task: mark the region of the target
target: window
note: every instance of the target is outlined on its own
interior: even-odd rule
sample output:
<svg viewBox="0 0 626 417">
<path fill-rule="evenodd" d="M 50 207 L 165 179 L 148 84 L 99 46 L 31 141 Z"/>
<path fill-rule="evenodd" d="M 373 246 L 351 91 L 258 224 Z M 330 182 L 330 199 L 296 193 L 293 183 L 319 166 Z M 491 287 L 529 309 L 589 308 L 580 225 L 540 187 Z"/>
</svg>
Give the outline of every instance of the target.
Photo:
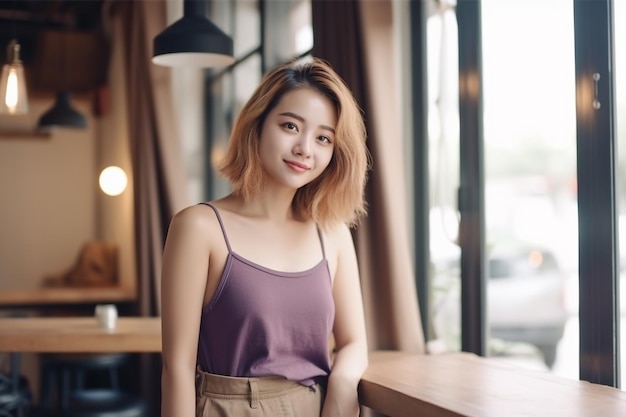
<svg viewBox="0 0 626 417">
<path fill-rule="evenodd" d="M 229 185 L 216 175 L 215 167 L 224 153 L 235 118 L 243 105 L 248 99 L 266 71 L 283 62 L 304 54 L 312 48 L 311 3 L 307 0 L 269 1 L 248 0 L 236 0 L 229 2 L 215 1 L 211 3 L 210 19 L 233 38 L 236 62 L 228 69 L 207 70 L 205 84 L 206 151 L 205 160 L 205 199 L 219 198 L 229 192 Z"/>
<path fill-rule="evenodd" d="M 487 354 L 542 369 L 551 368 L 555 373 L 578 379 L 578 235 L 574 34 L 573 2 L 569 0 L 547 0 L 542 2 L 481 0 L 481 9 L 484 181 Z M 459 350 L 460 345 L 460 250 L 456 243 L 459 218 L 456 195 L 458 183 L 459 143 L 457 103 L 458 89 L 456 21 L 453 13 L 440 10 L 428 17 L 428 43 L 429 127 L 431 206 L 430 228 L 433 271 L 431 286 L 431 314 L 435 329 L 435 338 L 430 349 Z"/>
</svg>

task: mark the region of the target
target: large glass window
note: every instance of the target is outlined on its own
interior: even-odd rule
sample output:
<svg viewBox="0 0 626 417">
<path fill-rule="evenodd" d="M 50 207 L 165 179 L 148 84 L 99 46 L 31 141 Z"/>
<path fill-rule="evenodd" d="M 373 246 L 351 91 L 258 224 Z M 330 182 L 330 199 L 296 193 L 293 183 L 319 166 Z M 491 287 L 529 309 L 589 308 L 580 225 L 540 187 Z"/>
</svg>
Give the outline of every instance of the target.
<svg viewBox="0 0 626 417">
<path fill-rule="evenodd" d="M 430 193 L 430 254 L 433 272 L 430 284 L 430 313 L 432 325 L 432 333 L 428 346 L 429 351 L 434 352 L 460 349 L 460 249 L 456 244 L 459 218 L 457 208 L 456 191 L 459 186 L 459 158 L 458 77 L 458 38 L 457 23 L 454 7 L 428 8 L 431 13 L 427 20 L 427 48 L 428 122 Z"/>
<path fill-rule="evenodd" d="M 578 378 L 578 269 L 576 171 L 576 136 L 573 10 L 572 0 L 510 1 L 481 0 L 484 135 L 487 315 L 487 355 L 517 362 L 535 368 L 550 369 L 559 374 Z M 431 153 L 431 252 L 434 272 L 432 280 L 432 313 L 436 340 L 430 344 L 431 350 L 460 348 L 459 269 L 460 252 L 455 242 L 458 219 L 455 191 L 458 186 L 458 105 L 454 97 L 458 96 L 457 73 L 456 23 L 452 12 L 439 10 L 428 20 L 429 137 Z"/>
<path fill-rule="evenodd" d="M 537 361 L 559 373 L 578 378 L 577 294 L 578 272 L 576 169 L 576 137 L 573 5 L 572 0 L 512 1 L 482 0 L 485 179 L 485 193 L 487 276 L 487 313 L 490 355 L 514 356 L 536 365 Z"/>
</svg>

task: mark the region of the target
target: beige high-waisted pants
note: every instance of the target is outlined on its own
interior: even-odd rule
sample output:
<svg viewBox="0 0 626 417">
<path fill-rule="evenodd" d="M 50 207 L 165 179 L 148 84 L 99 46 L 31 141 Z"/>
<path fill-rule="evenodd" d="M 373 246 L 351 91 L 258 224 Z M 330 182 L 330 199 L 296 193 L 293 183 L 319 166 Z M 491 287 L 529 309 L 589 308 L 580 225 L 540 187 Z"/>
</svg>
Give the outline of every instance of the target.
<svg viewBox="0 0 626 417">
<path fill-rule="evenodd" d="M 249 378 L 229 377 L 207 373 L 198 369 L 196 373 L 196 417 L 320 417 L 325 391 L 319 383 L 309 388 L 297 382 L 278 377 L 261 377 Z"/>
</svg>

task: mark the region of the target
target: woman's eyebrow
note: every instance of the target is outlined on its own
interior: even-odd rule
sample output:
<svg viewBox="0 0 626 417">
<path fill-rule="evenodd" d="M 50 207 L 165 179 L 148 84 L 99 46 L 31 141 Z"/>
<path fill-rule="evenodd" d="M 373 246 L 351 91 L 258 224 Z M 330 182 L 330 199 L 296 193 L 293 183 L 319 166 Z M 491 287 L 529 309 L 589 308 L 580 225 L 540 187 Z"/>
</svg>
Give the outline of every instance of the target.
<svg viewBox="0 0 626 417">
<path fill-rule="evenodd" d="M 285 116 L 292 117 L 298 120 L 303 123 L 305 122 L 305 119 L 301 116 L 292 112 L 285 112 L 278 114 L 281 116 Z M 332 127 L 325 125 L 318 126 L 322 129 L 327 130 L 333 133 L 334 135 L 335 131 L 336 130 Z"/>
<path fill-rule="evenodd" d="M 292 117 L 300 121 L 300 122 L 304 122 L 305 120 L 303 117 L 296 114 L 292 112 L 284 112 L 279 114 L 281 116 L 285 116 Z"/>
</svg>

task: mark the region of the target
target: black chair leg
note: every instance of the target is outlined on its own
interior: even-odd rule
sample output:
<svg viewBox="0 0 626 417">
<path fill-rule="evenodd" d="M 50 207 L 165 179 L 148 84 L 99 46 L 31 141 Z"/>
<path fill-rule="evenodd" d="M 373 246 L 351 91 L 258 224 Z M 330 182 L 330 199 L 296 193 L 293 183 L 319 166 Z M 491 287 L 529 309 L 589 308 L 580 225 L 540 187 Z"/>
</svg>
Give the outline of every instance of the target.
<svg viewBox="0 0 626 417">
<path fill-rule="evenodd" d="M 63 368 L 61 376 L 61 411 L 64 412 L 68 410 L 69 406 L 70 381 L 70 370 Z"/>
<path fill-rule="evenodd" d="M 42 378 L 42 382 L 40 386 L 40 398 L 39 405 L 40 415 L 44 416 L 51 411 L 52 390 L 53 390 L 56 375 L 54 370 L 44 365 L 43 370 L 41 377 Z"/>
</svg>

